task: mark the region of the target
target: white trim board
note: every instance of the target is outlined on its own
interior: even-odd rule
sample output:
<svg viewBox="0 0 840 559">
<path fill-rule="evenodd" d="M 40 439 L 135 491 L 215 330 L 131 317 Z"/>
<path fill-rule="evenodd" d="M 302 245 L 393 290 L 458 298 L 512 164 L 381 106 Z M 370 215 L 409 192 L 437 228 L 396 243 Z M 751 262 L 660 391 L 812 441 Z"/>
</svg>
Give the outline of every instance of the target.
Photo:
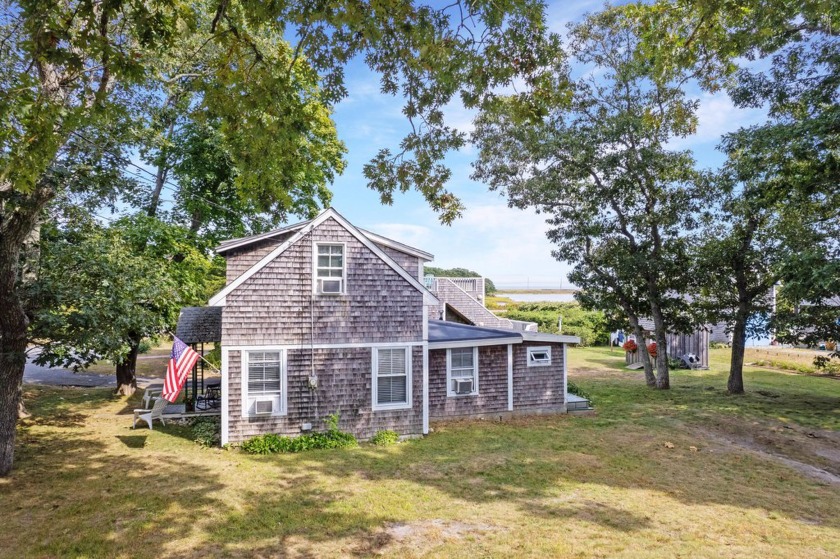
<svg viewBox="0 0 840 559">
<path fill-rule="evenodd" d="M 229 442 L 229 391 L 228 387 L 229 377 L 228 365 L 229 357 L 229 349 L 223 347 L 221 351 L 221 430 L 221 439 L 220 444 L 223 446 Z"/>
<path fill-rule="evenodd" d="M 524 341 L 552 342 L 557 343 L 569 343 L 580 344 L 580 338 L 576 336 L 560 335 L 547 333 L 523 331 L 521 333 Z"/>
<path fill-rule="evenodd" d="M 208 306 L 224 306 L 228 295 L 261 270 L 291 246 L 299 241 L 308 233 L 331 217 L 348 232 L 383 261 L 423 295 L 425 305 L 437 305 L 441 302 L 415 278 L 400 266 L 358 229 L 331 207 L 312 220 L 289 239 L 276 248 L 254 265 L 243 273 L 210 299 Z"/>
<path fill-rule="evenodd" d="M 394 347 L 416 347 L 425 345 L 423 341 L 404 342 L 398 341 L 391 342 L 377 342 L 371 343 L 367 342 L 351 343 L 325 344 L 276 344 L 225 346 L 228 350 L 235 351 L 264 351 L 287 350 L 329 349 L 349 349 L 360 348 L 364 349 Z"/>
<path fill-rule="evenodd" d="M 518 336 L 514 337 L 498 338 L 487 340 L 464 340 L 440 342 L 430 342 L 428 345 L 429 349 L 446 349 L 472 347 L 477 347 L 492 346 L 514 344 L 521 344 L 523 340 Z"/>
</svg>

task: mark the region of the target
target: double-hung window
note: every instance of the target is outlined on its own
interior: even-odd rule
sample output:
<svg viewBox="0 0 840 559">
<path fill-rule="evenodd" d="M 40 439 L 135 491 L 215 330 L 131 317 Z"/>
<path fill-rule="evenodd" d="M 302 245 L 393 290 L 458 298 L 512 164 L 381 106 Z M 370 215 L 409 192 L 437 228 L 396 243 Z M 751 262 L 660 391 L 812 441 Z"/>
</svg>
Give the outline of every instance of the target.
<svg viewBox="0 0 840 559">
<path fill-rule="evenodd" d="M 455 348 L 447 350 L 447 381 L 448 385 L 447 392 L 449 396 L 459 396 L 474 395 L 478 393 L 478 347 L 470 348 Z"/>
<path fill-rule="evenodd" d="M 388 348 L 374 348 L 372 353 L 373 365 L 373 410 L 396 409 L 411 408 L 411 365 L 410 348 L 404 347 L 390 347 Z"/>
<path fill-rule="evenodd" d="M 346 285 L 345 262 L 345 245 L 332 243 L 315 243 L 316 256 L 315 267 L 315 293 L 338 295 L 345 293 Z"/>
<path fill-rule="evenodd" d="M 551 349 L 548 345 L 544 347 L 529 347 L 527 351 L 527 367 L 542 366 L 547 366 L 551 365 Z"/>
<path fill-rule="evenodd" d="M 282 351 L 243 351 L 243 416 L 281 415 L 285 414 L 285 374 Z"/>
</svg>

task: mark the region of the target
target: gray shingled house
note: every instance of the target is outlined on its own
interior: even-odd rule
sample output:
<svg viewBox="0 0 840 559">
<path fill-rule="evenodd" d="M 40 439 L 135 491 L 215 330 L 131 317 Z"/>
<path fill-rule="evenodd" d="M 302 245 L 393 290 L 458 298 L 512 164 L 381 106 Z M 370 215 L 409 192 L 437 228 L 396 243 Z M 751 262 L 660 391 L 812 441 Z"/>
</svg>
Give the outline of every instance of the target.
<svg viewBox="0 0 840 559">
<path fill-rule="evenodd" d="M 363 440 L 386 428 L 407 437 L 429 433 L 429 422 L 441 418 L 566 411 L 566 344 L 579 342 L 578 338 L 521 330 L 497 320 L 493 327 L 481 326 L 489 316 L 470 324 L 471 309 L 454 309 L 458 298 L 448 294 L 447 303 L 468 324 L 434 320 L 446 315 L 441 298 L 424 284 L 423 266 L 433 255 L 353 226 L 333 209 L 327 209 L 314 219 L 255 236 L 226 241 L 216 249 L 227 261 L 227 286 L 209 301 L 209 306 L 222 308 L 219 334 L 202 334 L 220 339 L 222 350 L 222 443 L 238 442 L 263 432 L 291 435 L 323 428 L 323 418 L 338 411 L 342 427 Z"/>
</svg>

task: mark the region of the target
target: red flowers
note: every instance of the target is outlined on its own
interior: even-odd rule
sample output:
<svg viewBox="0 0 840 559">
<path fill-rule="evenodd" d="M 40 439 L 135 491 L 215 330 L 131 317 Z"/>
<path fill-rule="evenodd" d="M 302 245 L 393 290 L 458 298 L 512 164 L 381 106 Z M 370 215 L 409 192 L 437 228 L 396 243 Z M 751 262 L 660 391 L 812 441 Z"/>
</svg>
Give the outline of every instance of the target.
<svg viewBox="0 0 840 559">
<path fill-rule="evenodd" d="M 655 359 L 657 355 L 657 346 L 656 342 L 652 342 L 651 344 L 647 345 L 647 350 L 650 356 Z"/>
<path fill-rule="evenodd" d="M 630 352 L 632 353 L 634 352 L 639 348 L 634 340 L 627 340 L 622 346 L 622 347 L 626 352 Z"/>
</svg>

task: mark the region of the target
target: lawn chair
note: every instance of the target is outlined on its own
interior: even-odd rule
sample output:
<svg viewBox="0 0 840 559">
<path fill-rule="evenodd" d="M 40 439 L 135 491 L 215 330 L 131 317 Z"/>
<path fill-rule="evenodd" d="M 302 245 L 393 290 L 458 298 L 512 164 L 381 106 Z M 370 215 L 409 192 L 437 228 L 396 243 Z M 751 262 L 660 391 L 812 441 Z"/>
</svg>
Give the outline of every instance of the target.
<svg viewBox="0 0 840 559">
<path fill-rule="evenodd" d="M 134 419 L 133 428 L 136 428 L 136 424 L 138 419 L 146 422 L 149 426 L 150 430 L 153 430 L 153 421 L 158 418 L 165 427 L 165 422 L 163 418 L 163 413 L 168 403 L 168 401 L 162 397 L 154 399 L 154 404 L 150 410 L 144 409 L 134 409 Z"/>
<path fill-rule="evenodd" d="M 163 385 L 159 385 L 151 385 L 146 388 L 144 394 L 142 398 L 143 405 L 143 409 L 148 409 L 151 405 L 153 400 L 161 397 L 163 389 Z"/>
</svg>

